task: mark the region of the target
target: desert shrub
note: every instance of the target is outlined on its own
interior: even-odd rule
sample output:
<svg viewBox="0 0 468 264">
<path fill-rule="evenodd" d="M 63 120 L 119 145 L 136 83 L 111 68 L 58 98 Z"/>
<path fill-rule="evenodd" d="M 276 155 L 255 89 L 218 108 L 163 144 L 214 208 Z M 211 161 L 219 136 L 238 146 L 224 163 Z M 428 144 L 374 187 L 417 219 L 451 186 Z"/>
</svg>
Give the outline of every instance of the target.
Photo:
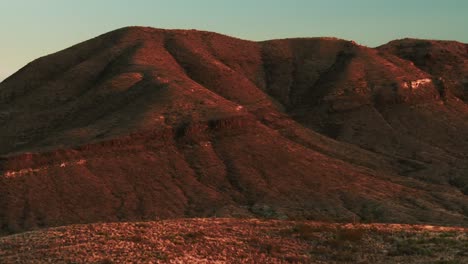
<svg viewBox="0 0 468 264">
<path fill-rule="evenodd" d="M 267 255 L 272 255 L 276 253 L 280 253 L 281 251 L 281 249 L 279 245 L 277 244 L 273 244 L 265 241 L 259 238 L 252 238 L 248 240 L 248 244 L 252 247 L 258 249 L 259 252 L 269 254 Z"/>
<path fill-rule="evenodd" d="M 316 228 L 306 225 L 302 224 L 298 224 L 292 228 L 292 231 L 298 235 L 301 239 L 308 240 L 312 240 L 317 237 L 315 233 L 318 232 L 317 228 L 315 227 Z"/>
<path fill-rule="evenodd" d="M 459 177 L 455 177 L 450 179 L 449 182 L 451 185 L 457 187 L 463 194 L 468 195 L 468 177 L 464 177 L 460 176 Z"/>
<path fill-rule="evenodd" d="M 442 237 L 438 236 L 440 237 L 433 237 L 429 239 L 426 240 L 427 243 L 432 243 L 440 247 L 446 246 L 453 247 L 457 246 L 459 243 L 456 239 L 452 239 L 448 237 Z"/>
<path fill-rule="evenodd" d="M 142 228 L 150 228 L 151 226 L 151 224 L 146 222 L 137 222 L 139 223 L 135 223 L 135 227 Z"/>
<path fill-rule="evenodd" d="M 107 258 L 105 258 L 100 261 L 99 260 L 99 264 L 112 264 L 114 263 L 111 259 L 106 257 Z"/>
<path fill-rule="evenodd" d="M 381 205 L 375 202 L 370 202 L 362 205 L 359 215 L 361 217 L 361 221 L 367 223 L 373 222 L 377 221 L 383 217 L 384 211 Z"/>
<path fill-rule="evenodd" d="M 332 255 L 332 259 L 336 261 L 351 263 L 354 263 L 356 260 L 356 256 L 354 252 L 348 251 L 338 251 L 340 252 L 336 252 L 336 254 Z"/>
<path fill-rule="evenodd" d="M 425 256 L 430 256 L 432 255 L 432 251 L 419 241 L 417 240 L 411 239 L 409 240 L 397 240 L 396 243 L 395 248 L 394 250 L 389 252 L 389 255 L 394 256 L 416 255 Z"/>
<path fill-rule="evenodd" d="M 312 240 L 317 239 L 317 233 L 330 232 L 335 232 L 335 230 L 332 226 L 326 225 L 313 226 L 300 223 L 301 224 L 297 224 L 290 229 L 282 230 L 281 229 L 280 234 L 284 236 L 295 235 L 304 240 L 308 240 L 308 241 Z"/>
<path fill-rule="evenodd" d="M 156 252 L 154 256 L 156 260 L 164 261 L 168 261 L 169 260 L 169 256 L 166 253 L 162 252 Z"/>
<path fill-rule="evenodd" d="M 453 186 L 460 188 L 463 187 L 468 184 L 468 180 L 463 179 L 465 178 L 459 177 L 453 177 L 449 179 L 449 183 Z"/>
<path fill-rule="evenodd" d="M 464 205 L 462 205 L 461 212 L 463 215 L 468 217 L 468 206 Z"/>
<path fill-rule="evenodd" d="M 353 242 L 360 242 L 364 237 L 366 233 L 366 230 L 364 229 L 358 228 L 356 229 L 338 229 L 336 233 L 336 238 L 337 240 Z"/>
<path fill-rule="evenodd" d="M 468 195 L 468 185 L 460 189 L 463 194 Z"/>
<path fill-rule="evenodd" d="M 125 239 L 125 240 L 130 241 L 136 243 L 140 243 L 145 242 L 145 238 L 141 235 L 135 235 L 131 236 Z"/>
<path fill-rule="evenodd" d="M 361 243 L 367 231 L 363 229 L 349 229 L 339 228 L 334 231 L 331 238 L 325 241 L 321 242 L 322 245 L 331 248 L 339 250 L 341 252 L 347 251 L 352 252 L 357 252 L 362 245 Z"/>
<path fill-rule="evenodd" d="M 289 263 L 309 263 L 309 259 L 307 257 L 301 256 L 284 256 L 283 259 L 284 260 Z"/>
<path fill-rule="evenodd" d="M 468 257 L 468 251 L 466 250 L 468 247 L 468 242 L 464 242 L 466 243 L 460 245 L 459 250 L 456 255 L 457 256 L 464 257 Z"/>
<path fill-rule="evenodd" d="M 315 255 L 324 256 L 334 253 L 336 250 L 332 248 L 324 246 L 325 245 L 319 245 L 314 247 L 309 251 L 310 256 L 311 255 Z"/>
<path fill-rule="evenodd" d="M 462 263 L 458 260 L 439 260 L 434 263 L 435 264 L 458 264 Z"/>
<path fill-rule="evenodd" d="M 199 232 L 190 232 L 182 235 L 183 238 L 187 240 L 196 240 L 204 237 L 205 236 L 203 232 L 197 231 Z"/>
<path fill-rule="evenodd" d="M 439 237 L 442 238 L 448 238 L 455 237 L 457 236 L 457 232 L 455 231 L 451 231 L 447 232 L 443 232 L 439 234 Z"/>
</svg>

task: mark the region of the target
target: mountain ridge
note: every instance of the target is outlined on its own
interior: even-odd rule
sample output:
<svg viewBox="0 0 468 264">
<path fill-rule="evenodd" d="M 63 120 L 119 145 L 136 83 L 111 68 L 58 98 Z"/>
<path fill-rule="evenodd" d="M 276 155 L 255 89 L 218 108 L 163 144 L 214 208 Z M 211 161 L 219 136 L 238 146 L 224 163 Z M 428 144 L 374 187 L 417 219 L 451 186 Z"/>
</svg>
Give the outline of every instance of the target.
<svg viewBox="0 0 468 264">
<path fill-rule="evenodd" d="M 141 28 L 122 28 L 34 61 L 0 84 L 0 191 L 0 227 L 6 233 L 48 226 L 88 222 L 220 215 L 224 216 L 321 219 L 424 223 L 466 225 L 467 211 L 466 182 L 468 138 L 459 132 L 467 131 L 468 106 L 454 93 L 444 93 L 438 78 L 405 59 L 400 53 L 382 48 L 372 49 L 345 40 L 313 38 L 253 42 L 202 31 L 184 31 Z M 463 74 L 463 60 L 456 59 L 457 74 Z"/>
</svg>

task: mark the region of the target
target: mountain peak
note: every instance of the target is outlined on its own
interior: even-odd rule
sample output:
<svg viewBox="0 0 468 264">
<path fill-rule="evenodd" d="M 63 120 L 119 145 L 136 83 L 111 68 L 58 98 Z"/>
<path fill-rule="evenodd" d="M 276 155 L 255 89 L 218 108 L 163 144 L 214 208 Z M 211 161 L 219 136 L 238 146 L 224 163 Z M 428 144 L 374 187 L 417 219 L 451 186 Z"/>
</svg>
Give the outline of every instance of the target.
<svg viewBox="0 0 468 264">
<path fill-rule="evenodd" d="M 0 84 L 0 228 L 15 231 L 66 223 L 164 218 L 187 216 L 224 216 L 348 220 L 466 224 L 466 183 L 464 179 L 468 146 L 467 127 L 468 108 L 462 99 L 465 61 L 459 50 L 429 50 L 430 56 L 410 57 L 391 45 L 373 50 L 350 41 L 328 38 L 301 38 L 253 42 L 204 31 L 155 29 L 127 26 L 34 61 Z M 453 69 L 444 75 L 439 65 Z M 409 50 L 420 50 L 417 44 Z"/>
</svg>

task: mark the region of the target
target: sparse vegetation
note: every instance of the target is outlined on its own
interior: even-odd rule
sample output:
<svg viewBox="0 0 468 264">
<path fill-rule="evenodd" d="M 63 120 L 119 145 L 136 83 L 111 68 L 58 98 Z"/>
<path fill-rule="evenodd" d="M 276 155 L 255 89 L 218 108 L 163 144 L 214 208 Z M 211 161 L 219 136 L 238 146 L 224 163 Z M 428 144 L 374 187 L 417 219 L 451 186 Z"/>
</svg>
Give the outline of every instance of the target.
<svg viewBox="0 0 468 264">
<path fill-rule="evenodd" d="M 73 263 L 100 263 L 104 264 L 128 262 L 185 263 L 213 262 L 250 263 L 254 260 L 259 263 L 432 263 L 468 263 L 468 229 L 418 226 L 373 224 L 338 224 L 303 221 L 299 222 L 271 220 L 249 220 L 212 218 L 210 219 L 189 219 L 169 220 L 156 222 L 79 225 L 26 233 L 0 238 L 0 263 L 7 263 L 20 260 L 54 263 L 58 262 Z M 65 248 L 54 245 L 67 245 Z"/>
<path fill-rule="evenodd" d="M 433 255 L 433 252 L 422 243 L 420 243 L 420 241 L 412 239 L 406 239 L 404 240 L 400 240 L 396 241 L 395 248 L 392 252 L 389 253 L 389 255 L 397 256 L 408 255 L 414 255 L 429 256 Z"/>
</svg>

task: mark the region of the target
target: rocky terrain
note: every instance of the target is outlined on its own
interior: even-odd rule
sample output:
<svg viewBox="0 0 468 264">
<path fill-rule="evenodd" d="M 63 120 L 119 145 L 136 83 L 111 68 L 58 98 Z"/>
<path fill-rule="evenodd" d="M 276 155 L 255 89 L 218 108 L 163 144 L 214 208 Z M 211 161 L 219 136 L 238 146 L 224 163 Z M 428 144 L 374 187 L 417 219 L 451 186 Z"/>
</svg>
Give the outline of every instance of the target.
<svg viewBox="0 0 468 264">
<path fill-rule="evenodd" d="M 23 233 L 0 238 L 0 258 L 3 263 L 167 263 L 426 263 L 468 263 L 468 229 L 427 226 L 371 224 L 331 224 L 306 221 L 298 222 L 271 220 L 199 219 L 180 219 L 151 222 L 111 223 L 76 225 Z"/>
<path fill-rule="evenodd" d="M 186 217 L 252 217 L 300 220 L 415 223 L 466 226 L 468 222 L 468 158 L 467 51 L 467 45 L 455 42 L 401 40 L 373 49 L 348 41 L 329 38 L 306 38 L 250 42 L 210 32 L 129 27 L 108 33 L 32 62 L 0 84 L 0 232 L 6 234 L 47 227 L 84 223 L 151 220 Z"/>
</svg>

